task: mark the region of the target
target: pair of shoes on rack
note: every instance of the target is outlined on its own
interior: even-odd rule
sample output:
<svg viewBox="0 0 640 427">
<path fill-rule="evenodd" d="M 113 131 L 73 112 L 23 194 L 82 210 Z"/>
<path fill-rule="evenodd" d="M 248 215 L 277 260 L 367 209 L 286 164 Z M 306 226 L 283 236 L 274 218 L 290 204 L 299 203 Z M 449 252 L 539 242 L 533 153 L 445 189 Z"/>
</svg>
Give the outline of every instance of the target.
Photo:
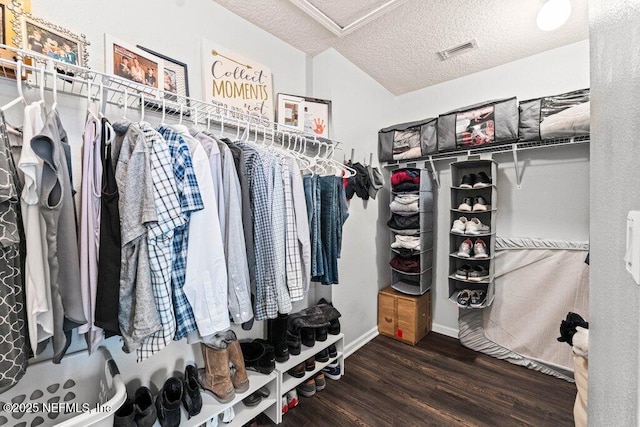
<svg viewBox="0 0 640 427">
<path fill-rule="evenodd" d="M 465 188 L 469 189 L 476 188 L 482 188 L 490 186 L 492 182 L 491 179 L 485 172 L 482 171 L 477 174 L 473 173 L 468 175 L 464 175 L 459 186 L 461 188 Z"/>
<path fill-rule="evenodd" d="M 484 258 L 488 258 L 487 248 L 485 243 L 482 239 L 477 238 L 474 244 L 471 239 L 466 239 L 460 244 L 458 252 L 455 254 L 459 257 L 479 259 Z M 473 249 L 473 255 L 471 254 Z"/>
<path fill-rule="evenodd" d="M 197 369 L 198 381 L 201 387 L 212 394 L 220 403 L 227 403 L 234 399 L 236 392 L 241 393 L 248 390 L 249 384 L 242 347 L 233 331 L 227 331 L 216 335 L 210 343 L 201 343 L 205 368 Z M 234 369 L 230 369 L 231 364 Z"/>
<path fill-rule="evenodd" d="M 338 360 L 335 360 L 324 368 L 323 367 L 322 372 L 325 376 L 325 377 L 336 381 L 340 379 L 342 374 L 341 373 L 341 369 L 340 364 Z"/>
<path fill-rule="evenodd" d="M 459 206 L 457 210 L 464 211 L 483 212 L 491 209 L 490 206 L 485 199 L 481 196 L 474 197 L 467 197 L 463 198 L 462 202 Z"/>
<path fill-rule="evenodd" d="M 481 308 L 485 302 L 486 298 L 486 292 L 483 290 L 461 290 L 457 297 L 457 302 L 460 307 L 465 308 L 469 307 L 474 308 Z"/>
<path fill-rule="evenodd" d="M 286 394 L 282 396 L 282 413 L 285 414 L 290 410 L 299 405 L 299 401 L 298 396 L 296 389 L 294 388 L 286 393 Z"/>
<path fill-rule="evenodd" d="M 185 409 L 189 418 L 200 413 L 202 406 L 202 399 L 198 379 L 198 371 L 194 365 L 187 365 L 184 375 L 182 380 L 174 377 L 170 378 L 165 382 L 156 399 L 155 405 L 160 425 L 164 427 L 168 427 L 179 426 L 181 421 L 181 412 L 180 408 L 181 404 Z"/>
<path fill-rule="evenodd" d="M 297 387 L 297 390 L 299 394 L 305 397 L 312 397 L 315 393 L 323 390 L 326 386 L 326 382 L 325 377 L 323 372 L 319 372 L 318 374 L 304 382 Z"/>
<path fill-rule="evenodd" d="M 240 344 L 246 369 L 254 370 L 263 374 L 269 374 L 275 369 L 276 363 L 275 350 L 273 346 L 266 341 L 261 339 L 256 339 L 252 341 L 241 342 Z"/>
<path fill-rule="evenodd" d="M 132 400 L 129 396 L 123 405 L 115 412 L 114 421 L 114 427 L 130 427 L 134 426 L 151 427 L 156 422 L 157 416 L 156 408 L 154 404 L 154 398 L 149 388 L 143 386 L 137 389 Z"/>
<path fill-rule="evenodd" d="M 473 267 L 467 264 L 465 264 L 455 270 L 454 276 L 459 279 L 479 282 L 485 280 L 489 279 L 490 275 L 489 271 L 485 267 L 481 265 L 474 265 Z"/>
<path fill-rule="evenodd" d="M 261 402 L 263 398 L 267 398 L 270 394 L 270 390 L 265 386 L 264 386 L 259 389 L 242 400 L 243 404 L 248 407 L 253 407 L 257 406 Z"/>
<path fill-rule="evenodd" d="M 455 220 L 452 226 L 451 232 L 454 233 L 468 235 L 475 235 L 486 234 L 490 232 L 490 227 L 484 224 L 477 218 L 473 218 L 469 220 L 465 217 L 460 217 L 459 219 Z"/>
</svg>

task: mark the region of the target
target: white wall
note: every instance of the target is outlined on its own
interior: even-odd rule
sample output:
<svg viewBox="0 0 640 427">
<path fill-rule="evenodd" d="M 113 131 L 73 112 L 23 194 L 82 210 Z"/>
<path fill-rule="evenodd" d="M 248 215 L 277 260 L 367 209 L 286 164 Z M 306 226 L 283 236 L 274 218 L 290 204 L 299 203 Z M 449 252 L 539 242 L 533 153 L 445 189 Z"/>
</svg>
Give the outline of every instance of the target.
<svg viewBox="0 0 640 427">
<path fill-rule="evenodd" d="M 519 161 L 522 171 L 522 189 L 517 189 L 512 155 L 499 154 L 493 158 L 499 163 L 498 190 L 498 212 L 497 235 L 503 237 L 537 237 L 585 241 L 589 240 L 589 145 L 519 152 Z M 589 44 L 587 40 L 545 52 L 500 66 L 400 96 L 397 100 L 397 114 L 380 123 L 380 127 L 439 115 L 447 111 L 487 100 L 516 96 L 522 100 L 589 87 Z M 448 245 L 450 194 L 449 187 L 451 183 L 448 161 L 442 161 L 435 164 L 442 184 L 438 196 L 438 232 L 434 295 L 434 330 L 455 335 L 458 329 L 458 308 L 448 300 Z M 388 250 L 385 244 L 380 244 L 378 251 Z"/>
<path fill-rule="evenodd" d="M 342 256 L 339 262 L 340 284 L 331 288 L 333 302 L 342 314 L 341 323 L 347 346 L 359 337 L 377 327 L 377 291 L 390 285 L 390 271 L 388 265 L 389 232 L 385 225 L 388 213 L 389 192 L 381 189 L 375 200 L 363 201 L 355 196 L 350 202 L 349 215 L 343 230 Z M 332 120 L 331 135 L 340 141 L 344 141 L 344 152 L 348 159 L 351 154 L 350 148 L 355 148 L 355 161 L 368 163 L 370 153 L 374 152 L 374 164 L 377 164 L 377 131 L 394 113 L 394 96 L 335 50 L 330 49 L 313 58 L 313 96 L 332 100 Z M 342 154 L 337 158 L 342 161 Z"/>
<path fill-rule="evenodd" d="M 591 239 L 590 302 L 589 400 L 588 417 L 590 426 L 636 426 L 640 424 L 639 403 L 639 326 L 640 290 L 625 270 L 624 260 L 626 245 L 626 218 L 629 211 L 640 210 L 638 162 L 639 153 L 638 142 L 640 107 L 637 96 L 640 92 L 640 54 L 636 47 L 640 42 L 640 32 L 637 25 L 640 20 L 640 10 L 636 1 L 620 1 L 592 0 L 589 7 L 592 63 L 592 109 L 591 180 Z"/>
</svg>

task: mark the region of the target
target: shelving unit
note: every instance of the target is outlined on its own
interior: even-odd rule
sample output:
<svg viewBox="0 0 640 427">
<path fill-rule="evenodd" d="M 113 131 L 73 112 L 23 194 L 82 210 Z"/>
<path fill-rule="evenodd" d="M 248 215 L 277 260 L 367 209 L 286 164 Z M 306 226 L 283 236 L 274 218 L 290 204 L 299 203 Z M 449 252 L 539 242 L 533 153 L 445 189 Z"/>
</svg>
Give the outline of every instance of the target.
<svg viewBox="0 0 640 427">
<path fill-rule="evenodd" d="M 391 286 L 398 291 L 410 295 L 422 295 L 431 288 L 433 277 L 433 234 L 435 227 L 433 183 L 429 169 L 420 169 L 420 184 L 419 191 L 412 193 L 400 193 L 392 191 L 392 201 L 400 194 L 418 194 L 419 212 L 420 217 L 419 222 L 421 228 L 411 235 L 420 236 L 420 250 L 416 254 L 420 259 L 420 273 L 408 273 L 400 271 L 391 267 L 392 279 Z M 397 234 L 406 235 L 390 228 L 391 240 L 393 243 Z M 400 252 L 391 247 L 391 254 L 393 258 Z"/>
<path fill-rule="evenodd" d="M 249 390 L 243 393 L 237 393 L 235 397 L 231 402 L 224 404 L 219 402 L 208 392 L 202 391 L 203 406 L 199 414 L 189 419 L 188 420 L 185 408 L 181 406 L 181 426 L 199 426 L 205 423 L 212 418 L 217 417 L 230 407 L 234 407 L 235 417 L 227 426 L 241 426 L 263 412 L 270 416 L 275 416 L 278 411 L 277 374 L 273 372 L 267 375 L 262 374 L 252 371 L 247 371 L 250 385 Z M 269 397 L 265 398 L 255 407 L 248 407 L 243 404 L 242 400 L 263 386 L 267 386 L 270 391 Z M 160 423 L 157 420 L 153 427 L 160 427 Z"/>
<path fill-rule="evenodd" d="M 275 414 L 270 407 L 266 414 L 274 423 L 278 424 L 282 422 L 282 396 L 305 381 L 314 376 L 329 364 L 338 361 L 341 369 L 341 375 L 344 375 L 344 334 L 334 335 L 329 334 L 326 341 L 317 341 L 313 347 L 302 346 L 301 354 L 297 355 L 291 355 L 288 361 L 281 363 L 277 362 L 275 372 L 278 388 L 277 392 L 275 396 L 277 401 Z M 300 378 L 295 378 L 286 372 L 334 344 L 336 345 L 337 357 L 330 357 L 328 362 L 315 362 L 315 367 L 313 371 L 306 371 L 304 376 Z"/>
<path fill-rule="evenodd" d="M 469 221 L 473 218 L 478 218 L 481 223 L 490 227 L 489 232 L 476 234 L 464 234 L 450 231 L 449 277 L 449 299 L 461 308 L 467 309 L 482 308 L 490 306 L 494 300 L 495 252 L 496 219 L 497 209 L 497 163 L 492 160 L 456 161 L 450 165 L 452 182 L 451 190 L 450 229 L 454 221 L 465 216 Z M 459 247 L 466 239 L 470 239 L 472 248 L 477 238 L 485 242 L 488 258 L 474 258 L 472 249 L 472 257 L 458 256 Z M 482 290 L 486 292 L 486 298 L 480 307 L 460 306 L 457 301 L 458 295 L 462 290 Z M 477 281 L 460 278 L 455 275 L 457 269 L 464 265 L 475 266 L 482 266 L 488 270 L 489 275 L 487 279 Z M 491 185 L 480 188 L 464 188 L 458 187 L 463 176 L 484 171 L 491 179 Z M 482 196 L 491 207 L 485 211 L 462 211 L 458 208 L 464 198 Z"/>
</svg>

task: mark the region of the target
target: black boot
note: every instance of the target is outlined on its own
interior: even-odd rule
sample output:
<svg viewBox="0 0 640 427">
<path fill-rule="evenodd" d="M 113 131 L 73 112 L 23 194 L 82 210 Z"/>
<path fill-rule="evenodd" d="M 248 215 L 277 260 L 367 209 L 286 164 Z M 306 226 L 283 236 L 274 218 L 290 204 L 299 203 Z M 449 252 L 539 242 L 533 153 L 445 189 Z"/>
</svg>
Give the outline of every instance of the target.
<svg viewBox="0 0 640 427">
<path fill-rule="evenodd" d="M 320 327 L 315 329 L 315 337 L 316 341 L 320 341 L 321 342 L 326 341 L 328 337 L 327 338 L 328 328 L 326 327 Z"/>
<path fill-rule="evenodd" d="M 308 347 L 313 347 L 315 344 L 315 329 L 313 328 L 308 328 L 306 327 L 301 329 L 301 338 L 302 344 L 303 344 Z"/>
<path fill-rule="evenodd" d="M 137 408 L 134 403 L 128 396 L 125 402 L 115 413 L 114 420 L 114 427 L 136 427 L 135 417 L 137 413 Z"/>
<path fill-rule="evenodd" d="M 157 417 L 156 410 L 153 397 L 150 391 L 147 387 L 140 387 L 135 393 L 134 401 L 138 411 L 136 418 L 136 424 L 140 427 L 152 427 L 156 421 Z"/>
<path fill-rule="evenodd" d="M 180 425 L 181 417 L 181 406 L 183 391 L 183 382 L 177 378 L 172 377 L 167 380 L 156 399 L 156 406 L 158 419 L 162 427 L 177 427 Z"/>
<path fill-rule="evenodd" d="M 275 370 L 275 353 L 273 347 L 264 340 L 256 340 L 249 342 L 240 342 L 240 345 L 244 360 L 246 369 L 251 369 L 264 374 L 268 374 Z"/>
<path fill-rule="evenodd" d="M 287 332 L 286 342 L 289 350 L 289 353 L 293 355 L 299 355 L 301 351 L 301 332 L 299 328 L 295 325 L 291 318 L 290 318 L 288 323 Z"/>
<path fill-rule="evenodd" d="M 337 335 L 341 332 L 340 322 L 338 318 L 334 318 L 336 319 L 330 321 L 330 325 L 328 329 L 328 333 L 332 335 Z M 329 305 L 333 308 L 333 304 L 327 301 L 325 301 L 327 300 L 323 298 L 319 300 L 318 304 L 325 304 Z"/>
<path fill-rule="evenodd" d="M 274 347 L 276 362 L 286 362 L 289 358 L 289 352 L 286 339 L 287 339 L 287 328 L 289 317 L 287 314 L 279 314 L 277 318 L 268 320 L 267 341 Z"/>
<path fill-rule="evenodd" d="M 184 378 L 184 389 L 182 401 L 189 418 L 200 413 L 202 406 L 202 397 L 197 378 L 197 371 L 194 365 L 187 365 Z"/>
</svg>

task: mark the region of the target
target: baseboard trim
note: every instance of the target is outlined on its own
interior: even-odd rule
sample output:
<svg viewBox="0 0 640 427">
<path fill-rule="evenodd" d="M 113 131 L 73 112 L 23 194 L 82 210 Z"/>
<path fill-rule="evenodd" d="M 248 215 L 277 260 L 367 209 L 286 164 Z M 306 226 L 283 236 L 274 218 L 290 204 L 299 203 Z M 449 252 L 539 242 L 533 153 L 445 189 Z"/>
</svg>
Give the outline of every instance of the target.
<svg viewBox="0 0 640 427">
<path fill-rule="evenodd" d="M 453 328 L 433 323 L 432 326 L 432 331 L 443 335 L 458 339 L 459 337 L 459 333 L 458 329 Z"/>
<path fill-rule="evenodd" d="M 359 337 L 348 345 L 344 347 L 344 358 L 350 357 L 349 356 L 379 335 L 377 326 L 376 326 Z"/>
</svg>

